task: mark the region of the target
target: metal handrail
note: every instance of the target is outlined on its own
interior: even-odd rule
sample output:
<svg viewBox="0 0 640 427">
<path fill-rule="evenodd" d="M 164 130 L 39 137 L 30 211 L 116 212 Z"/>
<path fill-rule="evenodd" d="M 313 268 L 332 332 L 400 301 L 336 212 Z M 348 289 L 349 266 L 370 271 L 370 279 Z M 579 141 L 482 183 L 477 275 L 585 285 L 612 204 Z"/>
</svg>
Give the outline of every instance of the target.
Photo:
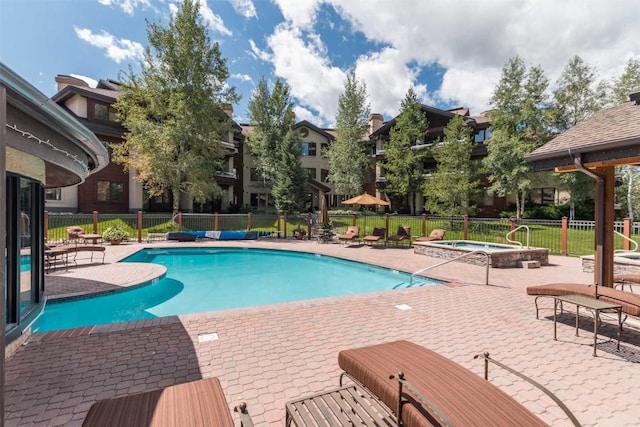
<svg viewBox="0 0 640 427">
<path fill-rule="evenodd" d="M 615 234 L 619 235 L 619 236 L 628 241 L 634 245 L 633 249 L 629 251 L 622 249 L 624 250 L 614 250 L 614 253 L 623 252 L 634 252 L 638 251 L 639 246 L 637 242 L 634 240 L 621 233 L 616 230 L 613 230 Z"/>
<path fill-rule="evenodd" d="M 488 352 L 484 352 L 481 356 L 480 354 L 474 356 L 474 360 L 480 358 L 484 359 L 484 379 L 488 381 L 488 364 L 490 362 L 528 382 L 543 392 L 553 400 L 562 410 L 568 417 L 574 426 L 578 427 L 582 426 L 575 416 L 563 402 L 553 393 L 541 384 L 521 373 L 491 358 Z"/>
<path fill-rule="evenodd" d="M 506 234 L 505 239 L 510 243 L 519 245 L 521 247 L 523 246 L 521 242 L 517 241 L 511 240 L 509 236 L 510 236 L 520 229 L 524 228 L 527 232 L 527 240 L 526 238 L 527 246 L 525 247 L 529 248 L 530 236 L 530 230 L 528 226 L 526 225 L 520 225 Z"/>
<path fill-rule="evenodd" d="M 482 250 L 474 250 L 474 251 L 466 253 L 460 256 L 450 259 L 444 261 L 439 263 L 419 270 L 411 274 L 410 278 L 410 282 L 408 287 L 413 287 L 413 282 L 414 276 L 424 272 L 440 266 L 460 259 L 474 254 L 483 254 L 486 258 L 485 269 L 486 267 L 485 285 L 489 285 L 489 278 L 490 256 L 486 251 Z"/>
</svg>

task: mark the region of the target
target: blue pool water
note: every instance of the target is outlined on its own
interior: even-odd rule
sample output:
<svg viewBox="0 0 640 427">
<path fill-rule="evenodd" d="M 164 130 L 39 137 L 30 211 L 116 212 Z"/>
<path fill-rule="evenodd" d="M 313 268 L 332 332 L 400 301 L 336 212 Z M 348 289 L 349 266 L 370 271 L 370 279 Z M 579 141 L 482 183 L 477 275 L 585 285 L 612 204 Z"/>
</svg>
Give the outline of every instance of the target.
<svg viewBox="0 0 640 427">
<path fill-rule="evenodd" d="M 145 249 L 128 258 L 123 262 L 149 262 L 167 266 L 167 276 L 157 282 L 137 288 L 91 298 L 49 303 L 32 327 L 35 332 L 144 319 L 174 315 L 227 309 L 393 289 L 409 283 L 410 275 L 366 264 L 348 261 L 326 256 L 283 251 L 236 248 L 185 248 L 181 249 Z M 435 284 L 441 282 L 420 277 L 421 284 Z"/>
</svg>

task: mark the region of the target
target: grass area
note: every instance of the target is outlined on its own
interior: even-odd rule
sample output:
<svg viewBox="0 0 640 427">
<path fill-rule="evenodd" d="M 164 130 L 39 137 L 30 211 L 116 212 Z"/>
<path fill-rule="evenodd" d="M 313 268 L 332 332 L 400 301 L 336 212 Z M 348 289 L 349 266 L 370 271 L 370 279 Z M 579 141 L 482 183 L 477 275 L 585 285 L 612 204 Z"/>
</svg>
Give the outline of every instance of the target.
<svg viewBox="0 0 640 427">
<path fill-rule="evenodd" d="M 392 215 L 387 218 L 380 215 L 330 215 L 334 231 L 339 234 L 345 232 L 348 226 L 355 225 L 359 227 L 361 237 L 372 233 L 374 228 L 388 228 L 390 236 L 396 234 L 399 226 L 409 226 L 414 237 L 423 235 L 423 222 L 421 216 L 400 216 Z M 486 220 L 470 219 L 468 225 L 468 240 L 496 243 L 508 243 L 505 238 L 511 227 L 509 220 Z M 94 232 L 92 215 L 50 215 L 48 222 L 49 227 L 47 237 L 49 242 L 56 242 L 69 238 L 65 228 L 71 226 L 81 226 L 87 234 Z M 551 254 L 562 254 L 562 246 L 561 229 L 559 225 L 526 224 L 530 229 L 528 246 L 549 248 Z M 574 256 L 592 254 L 594 250 L 594 230 L 587 228 L 583 229 L 569 228 L 567 232 L 567 255 Z M 428 235 L 433 229 L 446 229 L 446 240 L 464 240 L 464 223 L 462 218 L 429 218 L 424 225 L 424 234 Z M 142 239 L 149 233 L 162 233 L 179 230 L 178 224 L 173 221 L 170 214 L 145 214 L 143 218 Z M 137 215 L 111 215 L 100 215 L 97 231 L 100 235 L 108 227 L 118 225 L 129 232 L 130 239 L 137 239 Z M 182 230 L 215 230 L 215 220 L 213 215 L 182 215 Z M 218 230 L 248 230 L 248 215 L 218 215 Z M 251 229 L 257 231 L 274 231 L 278 229 L 276 215 L 261 215 L 253 214 L 251 218 Z M 299 227 L 305 230 L 308 228 L 306 215 L 288 216 L 286 227 L 288 237 L 292 236 L 293 230 Z M 527 235 L 525 230 L 520 230 L 511 238 L 527 245 Z M 614 248 L 623 249 L 624 238 L 614 234 Z M 285 230 L 284 216 L 281 216 L 279 230 Z M 633 235 L 635 242 L 639 240 L 637 235 Z"/>
</svg>

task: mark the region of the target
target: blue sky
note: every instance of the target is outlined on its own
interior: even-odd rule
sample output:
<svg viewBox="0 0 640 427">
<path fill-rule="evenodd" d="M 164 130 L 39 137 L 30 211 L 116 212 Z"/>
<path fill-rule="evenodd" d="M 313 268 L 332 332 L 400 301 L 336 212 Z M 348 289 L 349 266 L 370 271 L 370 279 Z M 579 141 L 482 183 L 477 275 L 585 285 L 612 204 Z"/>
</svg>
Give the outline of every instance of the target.
<svg viewBox="0 0 640 427">
<path fill-rule="evenodd" d="M 201 0 L 201 15 L 212 41 L 218 41 L 232 76 L 229 81 L 244 98 L 234 108 L 235 119 L 242 123 L 248 122 L 247 105 L 253 89 L 262 76 L 273 82 L 277 76 L 290 85 L 298 120 L 308 119 L 319 126 L 332 126 L 346 74 L 352 70 L 367 84 L 371 109 L 389 119 L 398 113 L 400 103 L 410 86 L 414 87 L 422 102 L 439 108 L 468 107 L 474 115 L 489 108 L 489 99 L 505 61 L 519 54 L 528 65 L 541 65 L 553 85 L 570 58 L 577 54 L 597 69 L 599 78 L 607 80 L 620 75 L 628 59 L 640 59 L 640 47 L 637 23 L 640 16 L 640 6 L 636 0 L 456 0 Z M 119 73 L 131 66 L 137 69 L 143 48 L 147 45 L 145 20 L 166 24 L 182 0 L 0 0 L 0 60 L 50 97 L 56 93 L 55 75 L 69 74 L 95 81 L 99 79 L 118 79 Z"/>
</svg>

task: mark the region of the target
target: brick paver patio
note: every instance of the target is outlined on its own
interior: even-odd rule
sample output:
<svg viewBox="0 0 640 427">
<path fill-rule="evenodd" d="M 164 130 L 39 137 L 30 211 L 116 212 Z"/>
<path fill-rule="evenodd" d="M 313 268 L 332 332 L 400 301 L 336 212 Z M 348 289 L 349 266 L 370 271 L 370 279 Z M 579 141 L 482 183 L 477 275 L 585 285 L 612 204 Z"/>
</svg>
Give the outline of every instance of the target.
<svg viewBox="0 0 640 427">
<path fill-rule="evenodd" d="M 527 285 L 561 281 L 591 283 L 593 275 L 582 273 L 578 258 L 551 257 L 551 265 L 537 269 L 490 269 L 490 286 L 484 286 L 484 268 L 455 262 L 439 267 L 430 274 L 454 282 L 450 284 L 158 319 L 64 333 L 33 334 L 6 364 L 6 425 L 80 425 L 92 403 L 100 399 L 125 395 L 201 378 L 219 377 L 231 408 L 244 400 L 257 426 L 284 425 L 285 401 L 338 385 L 337 355 L 340 350 L 398 339 L 408 339 L 436 351 L 481 375 L 483 362 L 472 358 L 483 351 L 540 382 L 559 396 L 585 426 L 634 426 L 640 424 L 640 331 L 630 328 L 624 330 L 620 353 L 615 351 L 615 328 L 605 322 L 599 336 L 598 357 L 592 357 L 592 323 L 584 317 L 580 336 L 575 338 L 573 313 L 563 315 L 558 326 L 558 341 L 553 340 L 551 300 L 544 301 L 540 320 L 536 320 L 533 299 L 524 293 Z M 409 272 L 440 262 L 407 249 L 356 247 L 293 241 L 245 241 L 208 244 L 310 251 L 373 263 Z M 79 293 L 91 286 L 104 290 L 131 281 L 131 275 L 112 263 L 145 245 L 130 244 L 107 248 L 107 265 L 91 268 L 90 281 L 82 267 L 46 276 L 47 286 L 59 293 Z M 490 380 L 552 425 L 570 425 L 560 410 L 542 393 L 496 367 L 490 367 Z M 217 332 L 218 341 L 199 342 L 198 335 Z M 398 310 L 398 304 L 409 304 L 411 310 Z M 74 283 L 70 291 L 64 283 Z"/>
</svg>

